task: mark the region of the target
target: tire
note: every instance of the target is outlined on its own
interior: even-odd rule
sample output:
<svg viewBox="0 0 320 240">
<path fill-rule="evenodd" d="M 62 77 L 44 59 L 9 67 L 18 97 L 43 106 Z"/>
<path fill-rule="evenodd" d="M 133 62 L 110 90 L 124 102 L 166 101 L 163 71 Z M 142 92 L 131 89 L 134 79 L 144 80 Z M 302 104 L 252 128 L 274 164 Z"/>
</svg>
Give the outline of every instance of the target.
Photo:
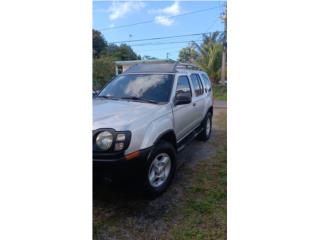
<svg viewBox="0 0 320 240">
<path fill-rule="evenodd" d="M 212 129 L 212 113 L 210 112 L 208 112 L 205 118 L 202 123 L 202 126 L 203 130 L 199 135 L 198 139 L 204 141 L 205 141 L 209 140 L 211 135 Z"/>
<path fill-rule="evenodd" d="M 147 159 L 147 163 L 144 169 L 143 180 L 143 192 L 146 197 L 154 198 L 162 194 L 169 186 L 174 176 L 176 168 L 176 151 L 172 144 L 165 141 L 160 141 L 155 147 Z M 167 166 L 165 163 L 167 158 L 167 162 L 168 160 Z M 159 169 L 158 167 L 160 163 L 161 167 Z M 160 169 L 163 171 L 156 171 Z M 154 179 L 153 181 L 150 179 Z M 157 187 L 157 183 L 159 184 Z M 169 168 L 168 163 L 170 166 Z"/>
</svg>

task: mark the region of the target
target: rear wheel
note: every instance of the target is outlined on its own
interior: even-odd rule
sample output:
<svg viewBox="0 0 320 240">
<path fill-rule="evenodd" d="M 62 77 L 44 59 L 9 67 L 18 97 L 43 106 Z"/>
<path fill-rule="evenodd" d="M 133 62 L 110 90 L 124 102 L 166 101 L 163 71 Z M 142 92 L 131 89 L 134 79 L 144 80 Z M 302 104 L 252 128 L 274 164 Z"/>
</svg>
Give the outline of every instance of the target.
<svg viewBox="0 0 320 240">
<path fill-rule="evenodd" d="M 203 129 L 199 136 L 199 139 L 203 141 L 207 141 L 210 138 L 212 130 L 212 113 L 210 112 L 208 112 L 202 124 L 202 129 Z"/>
<path fill-rule="evenodd" d="M 174 148 L 169 142 L 162 141 L 156 145 L 154 149 L 148 158 L 146 166 L 144 170 L 144 193 L 148 196 L 152 197 L 156 197 L 163 193 L 169 186 L 171 182 L 175 172 L 176 166 L 176 152 Z"/>
</svg>

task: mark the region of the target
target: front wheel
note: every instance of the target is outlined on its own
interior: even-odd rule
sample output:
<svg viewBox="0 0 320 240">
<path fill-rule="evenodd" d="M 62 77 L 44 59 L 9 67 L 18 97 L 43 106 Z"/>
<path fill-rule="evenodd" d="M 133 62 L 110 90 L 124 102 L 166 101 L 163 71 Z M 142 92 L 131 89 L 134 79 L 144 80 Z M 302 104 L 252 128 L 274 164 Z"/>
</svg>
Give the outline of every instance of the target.
<svg viewBox="0 0 320 240">
<path fill-rule="evenodd" d="M 144 170 L 144 192 L 147 196 L 152 197 L 156 197 L 163 193 L 169 186 L 171 182 L 175 172 L 176 166 L 176 152 L 174 148 L 170 143 L 163 141 L 156 145 L 154 149 L 148 158 L 146 166 Z"/>
<path fill-rule="evenodd" d="M 199 136 L 199 139 L 203 141 L 207 141 L 210 138 L 212 130 L 212 113 L 210 112 L 208 112 L 202 124 L 202 129 L 203 129 Z"/>
</svg>

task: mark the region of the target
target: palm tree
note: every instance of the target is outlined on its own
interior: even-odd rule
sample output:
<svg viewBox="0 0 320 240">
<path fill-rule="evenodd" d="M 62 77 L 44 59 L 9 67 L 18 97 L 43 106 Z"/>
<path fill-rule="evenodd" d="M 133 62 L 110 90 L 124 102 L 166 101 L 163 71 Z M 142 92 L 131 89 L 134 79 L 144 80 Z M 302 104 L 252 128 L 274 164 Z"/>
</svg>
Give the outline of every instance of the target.
<svg viewBox="0 0 320 240">
<path fill-rule="evenodd" d="M 194 42 L 193 43 L 194 48 L 195 48 L 199 55 L 195 62 L 202 70 L 206 71 L 211 79 L 214 83 L 217 83 L 220 77 L 221 65 L 222 52 L 223 48 L 222 42 L 223 36 L 224 35 L 219 32 L 214 32 L 208 35 L 203 35 L 203 41 L 200 45 Z"/>
</svg>

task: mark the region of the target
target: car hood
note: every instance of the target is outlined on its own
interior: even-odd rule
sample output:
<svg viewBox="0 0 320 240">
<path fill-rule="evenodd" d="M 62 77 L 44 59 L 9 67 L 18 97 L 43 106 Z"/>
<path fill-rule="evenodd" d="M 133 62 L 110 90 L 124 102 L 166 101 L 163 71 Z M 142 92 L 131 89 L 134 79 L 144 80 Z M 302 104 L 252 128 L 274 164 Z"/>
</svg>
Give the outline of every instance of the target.
<svg viewBox="0 0 320 240">
<path fill-rule="evenodd" d="M 161 105 L 131 101 L 123 100 L 93 99 L 93 130 L 101 128 L 112 128 L 118 131 L 131 130 L 133 124 L 145 125 L 157 118 L 166 113 L 170 110 L 167 105 Z"/>
</svg>

